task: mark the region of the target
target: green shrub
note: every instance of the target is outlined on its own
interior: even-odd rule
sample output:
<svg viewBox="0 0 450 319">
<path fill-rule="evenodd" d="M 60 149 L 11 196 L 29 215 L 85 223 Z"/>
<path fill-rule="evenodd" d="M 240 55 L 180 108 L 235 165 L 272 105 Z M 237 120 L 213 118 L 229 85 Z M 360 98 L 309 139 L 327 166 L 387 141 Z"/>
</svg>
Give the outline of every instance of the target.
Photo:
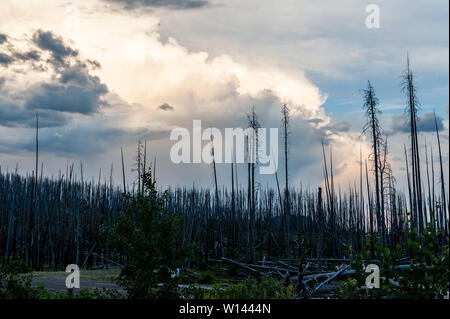
<svg viewBox="0 0 450 319">
<path fill-rule="evenodd" d="M 144 186 L 144 192 L 133 196 L 126 194 L 125 198 L 124 211 L 119 214 L 112 238 L 114 246 L 124 253 L 128 264 L 121 270 L 118 283 L 127 290 L 128 297 L 133 299 L 148 298 L 178 298 L 177 279 L 171 279 L 171 271 L 175 269 L 180 261 L 190 250 L 185 247 L 177 247 L 174 242 L 180 231 L 179 227 L 180 221 L 179 217 L 168 213 L 164 208 L 166 193 L 158 194 L 155 183 L 151 177 L 151 170 L 141 175 Z"/>
<path fill-rule="evenodd" d="M 0 270 L 0 299 L 33 299 L 37 298 L 39 293 L 37 289 L 33 288 L 31 284 L 32 282 L 32 274 L 20 274 L 1 272 Z"/>
<path fill-rule="evenodd" d="M 24 260 L 16 259 L 11 261 L 7 266 L 0 270 L 0 299 L 34 299 L 38 297 L 39 291 L 32 287 L 32 275 Z"/>
<path fill-rule="evenodd" d="M 439 254 L 435 253 L 438 251 L 435 241 L 439 237 L 439 233 L 434 232 L 431 223 L 429 223 L 423 233 L 418 233 L 416 229 L 413 230 L 407 229 L 408 243 L 406 249 L 406 253 L 410 258 L 409 264 L 401 267 L 399 260 L 404 254 L 400 245 L 393 250 L 379 246 L 376 247 L 375 255 L 376 263 L 380 269 L 380 288 L 374 288 L 366 290 L 360 289 L 352 294 L 350 290 L 352 286 L 356 289 L 365 285 L 365 281 L 367 274 L 364 270 L 365 265 L 373 263 L 369 249 L 367 249 L 357 256 L 353 258 L 352 268 L 357 271 L 356 279 L 357 283 L 356 287 L 353 282 L 341 282 L 341 288 L 338 296 L 342 297 L 347 296 L 351 298 L 385 298 L 408 299 L 425 299 L 442 298 L 448 293 L 449 281 L 449 253 L 448 242 Z"/>
<path fill-rule="evenodd" d="M 346 280 L 340 281 L 339 282 L 339 290 L 337 294 L 337 296 L 341 299 L 355 299 L 359 298 L 361 291 L 360 293 L 360 288 L 358 285 L 358 281 L 354 278 L 347 278 Z"/>
<path fill-rule="evenodd" d="M 11 274 L 23 274 L 32 272 L 32 269 L 29 267 L 28 266 L 24 260 L 20 259 L 14 259 L 4 268 L 4 272 Z"/>
</svg>

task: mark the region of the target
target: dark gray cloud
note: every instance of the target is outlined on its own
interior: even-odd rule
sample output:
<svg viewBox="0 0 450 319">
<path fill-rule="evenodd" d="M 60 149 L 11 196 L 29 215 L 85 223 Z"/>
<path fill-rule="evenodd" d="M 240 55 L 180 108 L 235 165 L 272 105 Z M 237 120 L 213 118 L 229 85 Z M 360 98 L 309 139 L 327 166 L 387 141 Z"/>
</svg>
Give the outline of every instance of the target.
<svg viewBox="0 0 450 319">
<path fill-rule="evenodd" d="M 340 121 L 342 122 L 333 123 L 329 125 L 326 127 L 325 128 L 337 133 L 338 132 L 347 132 L 351 129 L 351 125 L 349 122 L 345 121 Z"/>
<path fill-rule="evenodd" d="M 54 34 L 50 31 L 45 31 L 39 30 L 34 33 L 33 38 L 34 43 L 43 50 L 50 51 L 54 59 L 58 62 L 63 63 L 66 58 L 72 56 L 74 57 L 78 55 L 78 51 L 73 49 L 69 46 L 65 44 L 63 39 L 61 37 Z"/>
<path fill-rule="evenodd" d="M 0 125 L 7 127 L 35 127 L 36 116 L 36 112 L 22 107 L 17 106 L 12 102 L 0 97 Z M 50 111 L 43 110 L 39 112 L 39 127 L 49 127 L 62 126 L 68 123 L 69 119 L 68 115 L 60 112 Z"/>
<path fill-rule="evenodd" d="M 24 53 L 20 52 L 14 52 L 14 56 L 17 60 L 26 61 L 39 61 L 40 59 L 40 53 L 36 50 L 32 50 Z"/>
<path fill-rule="evenodd" d="M 404 114 L 396 114 L 391 117 L 391 134 L 400 133 L 409 133 L 410 131 L 409 123 L 408 119 L 408 115 Z M 420 132 L 435 132 L 435 123 L 434 112 L 428 111 L 418 116 L 417 125 L 417 130 Z M 436 115 L 437 127 L 440 132 L 444 129 L 444 119 Z"/>
<path fill-rule="evenodd" d="M 92 114 L 98 112 L 103 103 L 102 96 L 108 92 L 108 88 L 101 81 L 99 77 L 90 74 L 90 70 L 100 68 L 100 64 L 93 60 L 82 60 L 78 55 L 78 51 L 65 44 L 64 39 L 48 31 L 39 30 L 34 33 L 32 42 L 28 42 L 29 49 L 22 51 L 13 46 L 8 47 L 8 55 L 0 52 L 0 65 L 7 66 L 15 61 L 17 65 L 27 65 L 32 67 L 39 66 L 38 70 L 47 70 L 53 71 L 51 80 L 39 83 L 22 91 L 0 92 L 0 98 L 5 97 L 0 105 L 2 117 L 0 125 L 13 126 L 15 120 L 18 126 L 27 126 L 28 119 L 34 116 L 35 111 L 42 113 L 42 125 L 52 126 L 65 125 L 70 117 L 66 114 L 59 114 L 59 112 L 86 114 Z M 16 100 L 12 106 L 5 103 L 6 96 L 14 96 Z M 51 52 L 52 59 L 42 59 L 44 50 Z M 51 110 L 55 115 L 46 114 Z"/>
<path fill-rule="evenodd" d="M 103 126 L 101 123 L 87 120 L 88 121 L 78 126 L 69 125 L 63 128 L 59 127 L 49 128 L 41 131 L 39 141 L 41 151 L 48 153 L 66 156 L 67 155 L 91 155 L 106 152 L 121 144 L 125 145 L 129 143 L 133 143 L 140 139 L 145 139 L 149 141 L 169 135 L 169 131 L 152 131 L 142 128 L 133 130 Z M 21 146 L 24 150 L 33 151 L 35 147 L 34 141 L 30 139 Z"/>
<path fill-rule="evenodd" d="M 0 52 L 0 64 L 6 67 L 7 67 L 12 63 L 18 61 L 24 62 L 29 61 L 39 61 L 40 59 L 40 54 L 39 52 L 35 50 L 31 50 L 27 52 L 25 52 L 15 51 L 14 48 L 9 48 L 9 50 L 8 54 Z"/>
<path fill-rule="evenodd" d="M 102 84 L 99 77 L 90 75 L 84 63 L 77 64 L 63 69 L 60 74 L 59 82 L 50 84 L 46 83 L 41 84 L 29 90 L 29 96 L 26 103 L 27 109 L 53 110 L 71 113 L 90 114 L 98 112 L 101 105 L 106 103 L 102 101 L 101 97 L 108 92 L 106 85 Z"/>
<path fill-rule="evenodd" d="M 85 64 L 79 62 L 78 64 L 68 67 L 61 71 L 60 76 L 60 83 L 65 84 L 73 84 L 85 87 L 90 87 L 94 88 L 95 87 L 99 88 L 99 87 L 103 86 L 100 81 L 99 77 L 90 75 L 87 68 Z"/>
<path fill-rule="evenodd" d="M 96 113 L 99 109 L 102 103 L 101 96 L 107 92 L 106 86 L 102 85 L 94 87 L 85 87 L 74 85 L 70 85 L 50 84 L 44 83 L 31 90 L 31 94 L 25 105 L 27 109 L 40 110 L 44 110 L 46 109 L 72 113 L 89 114 Z"/>
<path fill-rule="evenodd" d="M 174 110 L 174 107 L 170 105 L 167 103 L 163 103 L 163 104 L 159 106 L 159 109 L 166 111 L 170 111 Z"/>
<path fill-rule="evenodd" d="M 396 115 L 392 115 L 391 120 L 390 134 L 403 133 L 407 133 L 409 132 L 408 119 L 406 114 L 394 114 Z"/>
<path fill-rule="evenodd" d="M 2 44 L 7 41 L 7 36 L 4 34 L 0 33 L 0 44 Z"/>
<path fill-rule="evenodd" d="M 108 2 L 113 2 L 122 5 L 124 8 L 129 10 L 147 8 L 165 8 L 181 10 L 186 9 L 196 9 L 206 7 L 210 5 L 209 1 L 205 0 L 108 0 Z"/>
<path fill-rule="evenodd" d="M 0 52 L 0 65 L 6 66 L 6 67 L 11 63 L 15 60 L 14 59 L 8 55 Z"/>
<path fill-rule="evenodd" d="M 94 154 L 100 152 L 106 151 L 110 146 L 113 141 L 121 141 L 126 135 L 126 131 L 120 129 L 110 128 L 103 128 L 87 127 L 83 129 L 76 128 L 54 129 L 40 133 L 40 147 L 42 151 L 54 154 Z M 33 142 L 31 140 L 24 148 L 30 151 L 33 151 Z"/>
<path fill-rule="evenodd" d="M 5 78 L 0 76 L 0 89 L 6 81 L 6 79 Z"/>
<path fill-rule="evenodd" d="M 417 126 L 419 131 L 428 132 L 430 132 L 435 131 L 436 127 L 434 113 L 430 111 L 427 112 L 425 112 L 421 117 L 420 115 Z M 440 132 L 444 129 L 444 119 L 436 115 L 437 127 Z"/>
<path fill-rule="evenodd" d="M 12 127 L 18 125 L 16 124 L 24 119 L 24 112 L 9 101 L 8 101 L 0 96 L 0 125 Z"/>
</svg>

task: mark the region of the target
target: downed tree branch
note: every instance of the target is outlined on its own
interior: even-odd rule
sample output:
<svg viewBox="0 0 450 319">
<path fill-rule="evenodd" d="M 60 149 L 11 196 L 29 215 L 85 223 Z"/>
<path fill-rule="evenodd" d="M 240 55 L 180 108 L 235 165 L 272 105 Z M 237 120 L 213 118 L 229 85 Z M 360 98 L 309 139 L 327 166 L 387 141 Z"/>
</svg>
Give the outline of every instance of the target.
<svg viewBox="0 0 450 319">
<path fill-rule="evenodd" d="M 351 266 L 349 265 L 347 265 L 335 273 L 327 279 L 318 285 L 313 291 L 314 292 L 315 292 L 321 288 L 321 287 L 329 282 L 338 276 L 343 272 Z"/>
</svg>

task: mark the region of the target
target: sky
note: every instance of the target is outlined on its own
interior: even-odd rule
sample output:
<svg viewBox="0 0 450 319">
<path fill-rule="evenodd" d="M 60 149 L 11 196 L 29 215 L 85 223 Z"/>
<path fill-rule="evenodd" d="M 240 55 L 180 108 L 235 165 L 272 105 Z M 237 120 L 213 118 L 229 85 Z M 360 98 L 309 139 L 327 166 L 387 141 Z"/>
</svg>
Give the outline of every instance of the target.
<svg viewBox="0 0 450 319">
<path fill-rule="evenodd" d="M 421 156 L 433 150 L 433 162 L 438 165 L 434 118 L 435 113 L 442 142 L 445 171 L 448 177 L 449 85 L 448 0 L 414 1 L 383 1 L 229 0 L 107 0 L 73 1 L 3 0 L 0 5 L 0 166 L 2 170 L 30 173 L 34 166 L 35 113 L 39 113 L 39 156 L 45 176 L 65 175 L 67 164 L 73 163 L 77 176 L 82 161 L 85 178 L 99 178 L 109 180 L 111 169 L 114 182 L 121 183 L 120 149 L 123 148 L 128 184 L 136 178 L 135 161 L 137 140 L 146 141 L 149 163 L 156 159 L 156 176 L 162 186 L 213 186 L 211 164 L 173 164 L 169 155 L 174 142 L 169 139 L 171 130 L 179 126 L 192 131 L 192 120 L 201 120 L 203 127 L 231 128 L 248 126 L 247 115 L 254 106 L 261 127 L 281 127 L 280 106 L 286 102 L 291 111 L 289 143 L 289 172 L 292 186 L 315 187 L 323 183 L 322 140 L 328 153 L 332 149 L 335 181 L 345 188 L 359 180 L 360 150 L 364 161 L 371 152 L 368 138 L 361 134 L 365 122 L 361 89 L 365 88 L 370 80 L 380 101 L 380 122 L 388 141 L 388 157 L 399 186 L 405 187 L 404 144 L 408 148 L 409 138 L 404 111 L 407 99 L 401 89 L 401 76 L 409 56 L 420 103 L 419 122 Z M 379 28 L 368 28 L 366 6 L 375 3 L 379 9 Z M 229 164 L 217 164 L 219 186 L 228 187 L 231 181 Z M 274 185 L 275 175 L 257 176 L 259 185 Z M 245 186 L 246 165 L 238 165 L 238 181 Z M 284 177 L 281 138 L 279 156 L 279 176 Z"/>
</svg>

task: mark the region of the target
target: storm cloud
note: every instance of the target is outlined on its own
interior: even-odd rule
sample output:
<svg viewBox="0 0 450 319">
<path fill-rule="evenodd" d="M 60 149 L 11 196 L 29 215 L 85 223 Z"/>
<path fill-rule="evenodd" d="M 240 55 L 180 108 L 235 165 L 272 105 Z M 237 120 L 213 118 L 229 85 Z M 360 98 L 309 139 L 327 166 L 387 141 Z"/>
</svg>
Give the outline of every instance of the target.
<svg viewBox="0 0 450 319">
<path fill-rule="evenodd" d="M 35 88 L 26 104 L 27 109 L 46 109 L 72 113 L 89 114 L 94 113 L 98 111 L 101 103 L 100 96 L 107 92 L 106 87 L 102 85 L 92 88 L 73 85 L 43 84 Z"/>
<path fill-rule="evenodd" d="M 24 127 L 26 128 L 35 127 L 36 123 L 36 112 L 13 105 L 11 102 L 6 101 L 0 97 L 0 126 L 11 127 Z M 41 128 L 48 127 L 63 126 L 69 122 L 69 118 L 68 115 L 60 112 L 50 111 L 42 110 L 44 111 L 39 111 L 39 125 Z"/>
<path fill-rule="evenodd" d="M 94 154 L 107 151 L 115 143 L 124 143 L 134 141 L 147 131 L 143 130 L 137 130 L 132 132 L 119 128 L 110 127 L 99 124 L 93 125 L 92 121 L 87 121 L 87 123 L 80 125 L 71 125 L 65 128 L 54 128 L 41 132 L 40 137 L 40 142 L 41 148 L 47 152 L 64 155 L 73 154 L 83 155 Z M 34 148 L 34 142 L 31 140 L 23 146 L 31 152 Z"/>
<path fill-rule="evenodd" d="M 33 134 L 29 134 L 27 130 L 35 128 L 37 115 L 39 120 L 40 134 L 39 140 L 42 152 L 46 152 L 66 156 L 70 154 L 89 155 L 105 152 L 115 143 L 132 143 L 139 138 L 152 139 L 168 135 L 168 131 L 163 126 L 152 130 L 145 127 L 120 127 L 120 122 L 103 113 L 103 107 L 108 106 L 107 97 L 118 107 L 126 109 L 128 104 L 110 91 L 98 76 L 92 74 L 93 70 L 102 68 L 98 61 L 82 57 L 77 49 L 70 47 L 62 37 L 52 32 L 39 30 L 34 33 L 31 41 L 24 38 L 10 44 L 4 53 L 0 53 L 0 65 L 6 68 L 5 76 L 0 77 L 0 129 L 4 133 L 0 138 L 0 152 L 12 153 L 34 150 Z M 32 70 L 38 77 L 31 76 L 29 72 L 14 72 L 12 65 L 17 70 Z M 11 141 L 11 134 L 17 137 Z"/>
<path fill-rule="evenodd" d="M 9 45 L 8 50 L 9 55 L 0 52 L 0 65 L 7 67 L 12 64 L 20 68 L 34 69 L 42 75 L 42 80 L 26 86 L 22 90 L 18 89 L 21 82 L 17 82 L 17 77 L 12 78 L 14 90 L 8 87 L 8 91 L 0 92 L 0 114 L 2 114 L 0 125 L 11 127 L 17 126 L 26 127 L 33 124 L 33 120 L 36 112 L 40 112 L 41 126 L 63 126 L 71 120 L 69 114 L 91 114 L 99 112 L 101 106 L 106 105 L 103 96 L 109 92 L 107 86 L 101 82 L 100 78 L 91 74 L 89 70 L 100 68 L 100 64 L 96 61 L 88 59 L 84 60 L 79 57 L 78 50 L 72 48 L 66 44 L 63 38 L 49 31 L 38 30 L 33 35 L 31 42 L 24 39 L 22 43 L 28 46 L 27 50 L 18 49 L 16 45 Z M 44 58 L 46 51 L 50 52 L 52 59 Z M 0 86 L 8 79 L 2 77 Z M 20 76 L 27 79 L 26 72 Z M 38 64 L 41 68 L 34 68 Z M 68 57 L 74 58 L 69 61 Z"/>
<path fill-rule="evenodd" d="M 74 57 L 78 55 L 78 51 L 73 49 L 69 46 L 65 44 L 62 38 L 56 35 L 49 31 L 38 30 L 34 33 L 33 37 L 33 41 L 35 42 L 37 46 L 43 50 L 50 51 L 53 57 L 57 62 L 61 63 L 68 57 L 72 56 Z"/>
<path fill-rule="evenodd" d="M 98 112 L 100 107 L 106 103 L 102 100 L 102 96 L 108 92 L 106 85 L 102 84 L 98 77 L 90 75 L 84 64 L 79 64 L 65 69 L 60 73 L 59 82 L 50 84 L 46 83 L 40 84 L 29 91 L 31 92 L 25 106 L 30 109 L 46 109 L 72 113 L 89 114 Z"/>
<path fill-rule="evenodd" d="M 444 119 L 436 115 L 436 123 L 435 122 L 434 112 L 428 111 L 418 116 L 417 123 L 417 131 L 422 132 L 434 132 L 436 129 L 436 125 L 437 122 L 437 127 L 439 131 L 444 130 Z M 410 131 L 409 123 L 407 114 L 396 114 L 391 117 L 391 134 L 400 133 L 409 133 Z"/>
</svg>

